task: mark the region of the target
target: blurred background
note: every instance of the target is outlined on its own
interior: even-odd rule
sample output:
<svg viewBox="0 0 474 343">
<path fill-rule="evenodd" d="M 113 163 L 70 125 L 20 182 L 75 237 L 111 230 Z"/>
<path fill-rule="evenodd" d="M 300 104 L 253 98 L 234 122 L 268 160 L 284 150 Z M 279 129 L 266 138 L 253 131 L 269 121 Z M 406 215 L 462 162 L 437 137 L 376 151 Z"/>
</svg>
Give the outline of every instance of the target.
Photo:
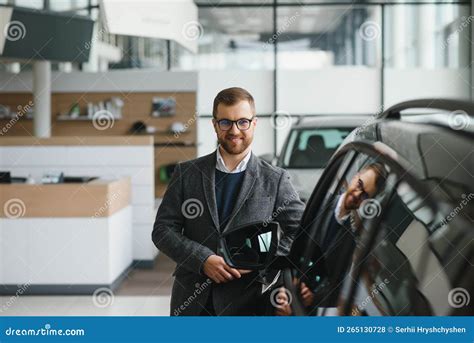
<svg viewBox="0 0 474 343">
<path fill-rule="evenodd" d="M 219 90 L 233 86 L 244 87 L 254 95 L 259 120 L 253 148 L 254 153 L 277 161 L 292 127 L 314 117 L 371 117 L 399 101 L 420 98 L 445 98 L 473 100 L 473 1 L 426 1 L 198 0 L 156 1 L 94 0 L 0 0 L 0 225 L 0 315 L 167 315 L 174 263 L 157 251 L 150 239 L 154 217 L 176 163 L 208 154 L 217 147 L 212 125 L 212 101 Z"/>
</svg>

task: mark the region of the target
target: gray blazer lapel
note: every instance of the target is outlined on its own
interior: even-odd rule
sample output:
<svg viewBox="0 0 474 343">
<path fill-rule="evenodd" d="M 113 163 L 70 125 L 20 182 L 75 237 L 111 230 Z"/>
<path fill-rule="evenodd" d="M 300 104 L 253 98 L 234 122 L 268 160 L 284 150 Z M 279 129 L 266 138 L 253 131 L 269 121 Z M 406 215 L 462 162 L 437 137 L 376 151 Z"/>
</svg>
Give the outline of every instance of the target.
<svg viewBox="0 0 474 343">
<path fill-rule="evenodd" d="M 210 214 L 216 229 L 220 228 L 219 227 L 219 223 L 217 207 L 215 192 L 215 176 L 216 156 L 216 152 L 209 155 L 209 157 L 203 165 L 201 171 L 202 180 L 205 198 L 209 209 Z"/>
<path fill-rule="evenodd" d="M 247 165 L 247 166 L 240 191 L 236 201 L 234 205 L 232 213 L 227 223 L 226 227 L 221 231 L 224 232 L 227 227 L 231 224 L 233 219 L 251 193 L 252 190 L 259 173 L 258 172 L 258 164 L 257 157 L 252 153 L 252 154 Z"/>
</svg>

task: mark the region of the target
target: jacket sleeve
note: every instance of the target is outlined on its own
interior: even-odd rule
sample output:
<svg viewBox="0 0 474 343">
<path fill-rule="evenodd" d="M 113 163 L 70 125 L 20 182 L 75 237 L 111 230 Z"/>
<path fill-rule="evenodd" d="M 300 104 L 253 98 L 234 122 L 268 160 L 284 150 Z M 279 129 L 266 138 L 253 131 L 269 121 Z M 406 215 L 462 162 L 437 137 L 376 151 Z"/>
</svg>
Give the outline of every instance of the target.
<svg viewBox="0 0 474 343">
<path fill-rule="evenodd" d="M 278 222 L 283 232 L 277 251 L 277 255 L 288 255 L 290 252 L 291 246 L 300 226 L 301 219 L 304 211 L 304 204 L 300 199 L 290 180 L 290 175 L 285 169 L 280 178 L 274 212 L 278 214 L 274 220 Z"/>
<path fill-rule="evenodd" d="M 184 236 L 183 231 L 185 220 L 184 214 L 182 213 L 183 195 L 183 188 L 181 167 L 178 163 L 171 179 L 157 213 L 152 233 L 152 240 L 156 247 L 176 262 L 179 267 L 183 267 L 192 272 L 202 274 L 202 265 L 209 256 L 215 254 L 212 250 Z"/>
</svg>

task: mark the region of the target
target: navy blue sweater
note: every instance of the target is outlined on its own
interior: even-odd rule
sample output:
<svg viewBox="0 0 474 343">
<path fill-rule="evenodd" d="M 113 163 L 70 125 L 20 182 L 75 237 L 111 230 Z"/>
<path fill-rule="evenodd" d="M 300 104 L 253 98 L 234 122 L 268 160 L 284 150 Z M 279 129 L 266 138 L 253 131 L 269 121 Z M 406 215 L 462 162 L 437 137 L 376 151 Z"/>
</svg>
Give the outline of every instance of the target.
<svg viewBox="0 0 474 343">
<path fill-rule="evenodd" d="M 218 211 L 219 221 L 220 227 L 223 228 L 227 223 L 232 212 L 240 190 L 245 173 L 245 171 L 237 173 L 228 173 L 222 172 L 216 169 L 215 172 L 215 190 L 217 207 Z"/>
</svg>

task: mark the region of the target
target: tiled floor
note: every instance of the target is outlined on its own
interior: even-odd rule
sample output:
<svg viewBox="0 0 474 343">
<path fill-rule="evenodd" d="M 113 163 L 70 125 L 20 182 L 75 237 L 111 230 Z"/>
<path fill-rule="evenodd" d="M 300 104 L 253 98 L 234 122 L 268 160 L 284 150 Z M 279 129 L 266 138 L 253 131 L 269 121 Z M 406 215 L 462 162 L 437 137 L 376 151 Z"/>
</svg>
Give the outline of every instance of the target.
<svg viewBox="0 0 474 343">
<path fill-rule="evenodd" d="M 161 253 L 155 263 L 155 268 L 151 270 L 132 270 L 118 289 L 112 294 L 104 293 L 98 296 L 21 296 L 17 298 L 8 296 L 0 297 L 0 316 L 136 316 L 169 316 L 169 305 L 172 282 L 171 274 L 174 268 L 174 263 Z"/>
</svg>

